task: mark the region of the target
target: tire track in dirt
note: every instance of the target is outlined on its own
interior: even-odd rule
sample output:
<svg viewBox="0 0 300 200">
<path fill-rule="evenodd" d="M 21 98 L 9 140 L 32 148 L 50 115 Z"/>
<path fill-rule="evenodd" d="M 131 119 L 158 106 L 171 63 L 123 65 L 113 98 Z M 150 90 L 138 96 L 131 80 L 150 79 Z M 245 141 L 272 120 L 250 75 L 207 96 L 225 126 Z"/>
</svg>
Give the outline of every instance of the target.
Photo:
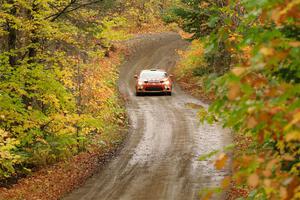
<svg viewBox="0 0 300 200">
<path fill-rule="evenodd" d="M 163 33 L 159 34 L 143 35 L 127 42 L 136 51 L 121 68 L 119 85 L 120 91 L 128 100 L 126 105 L 130 123 L 129 138 L 118 156 L 111 161 L 97 174 L 92 177 L 80 188 L 71 193 L 65 200 L 188 200 L 198 199 L 199 190 L 205 187 L 218 185 L 222 177 L 226 175 L 227 171 L 215 171 L 212 163 L 208 161 L 196 161 L 199 155 L 221 148 L 230 142 L 230 137 L 228 133 L 217 125 L 200 124 L 196 116 L 198 110 L 187 108 L 186 104 L 190 103 L 207 106 L 200 101 L 186 94 L 175 85 L 174 96 L 152 96 L 135 97 L 134 92 L 134 74 L 142 69 L 157 68 L 162 68 L 169 70 L 173 67 L 178 59 L 176 49 L 186 49 L 188 43 L 184 41 L 175 33 Z"/>
</svg>

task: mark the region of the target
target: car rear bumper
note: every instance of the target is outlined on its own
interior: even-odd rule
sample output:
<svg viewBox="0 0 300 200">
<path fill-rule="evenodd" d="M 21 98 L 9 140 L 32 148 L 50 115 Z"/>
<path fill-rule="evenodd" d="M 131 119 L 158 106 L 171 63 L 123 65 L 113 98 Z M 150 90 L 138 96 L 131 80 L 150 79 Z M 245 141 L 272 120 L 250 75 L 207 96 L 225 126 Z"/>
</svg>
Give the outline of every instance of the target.
<svg viewBox="0 0 300 200">
<path fill-rule="evenodd" d="M 160 85 L 146 85 L 142 86 L 137 86 L 136 88 L 136 92 L 139 93 L 157 93 L 168 92 L 172 92 L 172 86 Z"/>
</svg>

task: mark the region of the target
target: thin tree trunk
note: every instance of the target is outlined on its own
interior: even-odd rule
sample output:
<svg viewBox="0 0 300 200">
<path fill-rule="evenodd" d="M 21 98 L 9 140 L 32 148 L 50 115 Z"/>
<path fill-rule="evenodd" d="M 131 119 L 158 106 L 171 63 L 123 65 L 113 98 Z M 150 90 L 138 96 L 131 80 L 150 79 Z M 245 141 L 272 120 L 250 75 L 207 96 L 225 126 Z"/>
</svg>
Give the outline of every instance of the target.
<svg viewBox="0 0 300 200">
<path fill-rule="evenodd" d="M 15 66 L 17 61 L 17 58 L 15 54 L 17 39 L 17 31 L 15 27 L 13 26 L 15 25 L 13 21 L 9 21 L 7 26 L 8 36 L 8 40 L 7 38 L 8 45 L 7 43 L 8 51 L 12 54 L 10 55 L 9 56 L 9 62 L 11 66 Z M 16 16 L 17 12 L 15 5 L 14 7 L 13 5 L 10 11 L 10 14 L 14 16 Z M 12 0 L 8 0 L 9 5 L 10 4 L 12 4 L 15 2 Z"/>
<path fill-rule="evenodd" d="M 38 37 L 37 36 L 36 29 L 33 29 L 32 32 L 33 37 L 30 39 L 31 43 L 33 46 L 28 49 L 28 55 L 30 59 L 29 62 L 32 63 L 37 54 L 37 49 L 36 45 L 38 45 L 39 41 Z M 32 12 L 38 12 L 38 3 L 37 3 L 34 1 L 32 5 L 32 11 L 29 11 L 29 18 L 34 21 L 35 20 L 34 16 Z"/>
</svg>

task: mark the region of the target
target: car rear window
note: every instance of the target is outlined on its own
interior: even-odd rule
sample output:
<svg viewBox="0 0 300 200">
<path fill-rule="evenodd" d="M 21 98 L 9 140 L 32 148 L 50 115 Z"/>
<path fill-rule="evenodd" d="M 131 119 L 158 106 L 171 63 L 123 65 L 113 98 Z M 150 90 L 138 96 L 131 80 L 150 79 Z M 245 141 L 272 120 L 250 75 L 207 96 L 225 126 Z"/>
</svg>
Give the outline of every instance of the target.
<svg viewBox="0 0 300 200">
<path fill-rule="evenodd" d="M 167 77 L 167 73 L 166 72 L 158 71 L 142 71 L 140 75 L 140 78 L 145 79 L 155 79 L 153 78 L 157 79 L 156 78 L 160 79 L 161 78 L 165 78 Z"/>
</svg>

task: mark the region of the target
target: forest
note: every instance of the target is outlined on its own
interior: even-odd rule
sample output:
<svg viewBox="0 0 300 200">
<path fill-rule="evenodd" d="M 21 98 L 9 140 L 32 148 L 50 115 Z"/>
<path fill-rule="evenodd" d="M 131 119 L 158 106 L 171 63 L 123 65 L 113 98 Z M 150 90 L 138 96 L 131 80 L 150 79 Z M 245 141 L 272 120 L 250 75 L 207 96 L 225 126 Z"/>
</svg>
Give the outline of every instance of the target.
<svg viewBox="0 0 300 200">
<path fill-rule="evenodd" d="M 131 38 L 136 34 L 143 32 L 171 30 L 185 33 L 185 39 L 191 43 L 187 51 L 177 52 L 182 57 L 174 71 L 177 83 L 186 86 L 191 94 L 203 99 L 210 104 L 209 109 L 200 109 L 198 113 L 199 120 L 203 123 L 219 123 L 233 131 L 234 144 L 223 149 L 200 156 L 199 161 L 216 155 L 214 164 L 216 169 L 221 170 L 230 163 L 232 174 L 224 178 L 220 187 L 208 188 L 200 191 L 201 199 L 211 199 L 214 193 L 220 193 L 225 190 L 233 195 L 228 199 L 300 199 L 300 14 L 300 0 L 294 0 L 230 0 L 100 0 L 0 0 L 0 186 L 6 186 L 38 169 L 69 159 L 83 152 L 87 152 L 120 144 L 124 138 L 119 132 L 127 126 L 126 113 L 123 100 L 118 91 L 119 66 L 126 57 L 126 52 L 119 43 Z"/>
<path fill-rule="evenodd" d="M 122 59 L 112 42 L 130 38 L 130 33 L 133 29 L 153 20 L 163 5 L 153 2 L 135 1 L 129 2 L 106 0 L 91 1 L 87 0 L 31 0 L 5 0 L 0 2 L 0 68 L 1 82 L 0 107 L 1 111 L 0 128 L 0 179 L 4 180 L 17 174 L 27 173 L 34 167 L 53 163 L 65 159 L 103 141 L 102 136 L 117 131 L 117 121 L 124 119 L 124 111 L 119 101 L 118 94 L 115 86 L 118 75 L 117 66 Z M 114 57 L 114 59 L 104 59 Z"/>
</svg>

